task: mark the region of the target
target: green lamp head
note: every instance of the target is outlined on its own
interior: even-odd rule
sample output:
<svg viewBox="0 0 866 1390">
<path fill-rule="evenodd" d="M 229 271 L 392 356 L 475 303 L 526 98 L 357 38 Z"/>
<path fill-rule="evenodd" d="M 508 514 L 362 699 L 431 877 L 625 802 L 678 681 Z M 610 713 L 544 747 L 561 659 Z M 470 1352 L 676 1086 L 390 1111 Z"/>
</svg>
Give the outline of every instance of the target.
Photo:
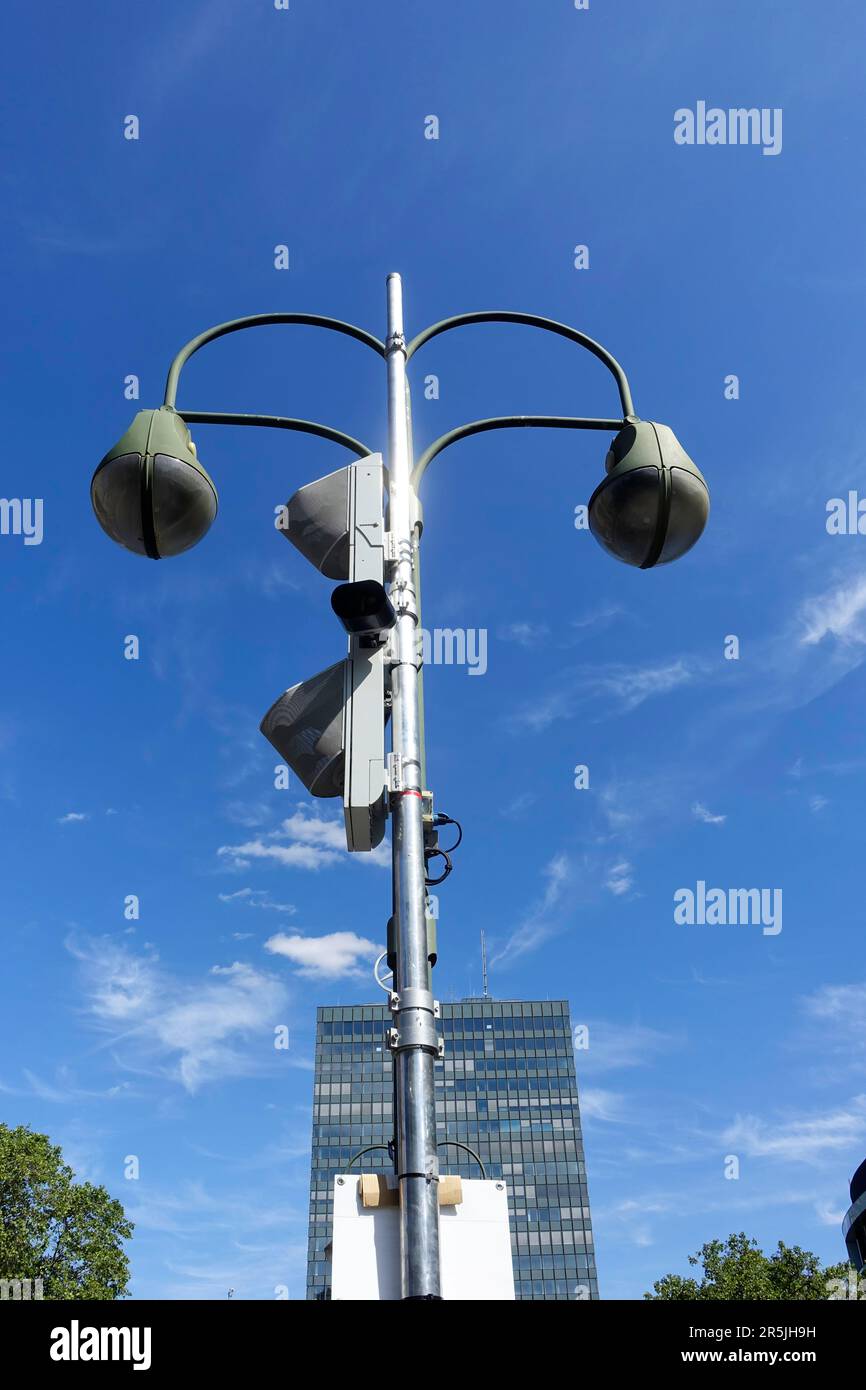
<svg viewBox="0 0 866 1390">
<path fill-rule="evenodd" d="M 140 410 L 128 430 L 98 465 L 91 484 L 91 500 L 97 519 L 108 536 L 132 552 L 156 559 L 176 555 L 189 549 L 205 536 L 217 513 L 217 489 L 199 461 L 185 421 L 174 409 L 164 406 L 155 410 Z"/>
<path fill-rule="evenodd" d="M 677 559 L 695 544 L 705 527 L 709 512 L 709 491 L 704 477 L 667 426 L 649 421 L 629 420 L 615 437 L 606 459 L 606 477 L 593 493 L 589 503 L 589 526 L 593 534 L 606 551 L 625 563 L 645 569 Z"/>
</svg>

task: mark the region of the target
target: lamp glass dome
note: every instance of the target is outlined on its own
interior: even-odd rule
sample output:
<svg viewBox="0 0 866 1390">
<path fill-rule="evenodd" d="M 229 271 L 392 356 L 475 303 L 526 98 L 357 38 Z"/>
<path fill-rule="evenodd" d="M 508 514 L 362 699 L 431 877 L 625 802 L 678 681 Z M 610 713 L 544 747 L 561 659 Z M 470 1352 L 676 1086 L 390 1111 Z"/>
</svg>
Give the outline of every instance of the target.
<svg viewBox="0 0 866 1390">
<path fill-rule="evenodd" d="M 591 497 L 589 505 L 589 528 L 602 546 L 619 561 L 641 568 L 648 568 L 677 559 L 695 544 L 705 527 L 709 512 L 709 492 L 704 478 L 668 427 L 654 422 L 629 421 L 614 439 L 606 460 L 607 475 Z"/>
<path fill-rule="evenodd" d="M 98 466 L 91 485 L 91 500 L 98 521 L 110 538 L 133 552 L 155 558 L 174 556 L 192 547 L 206 534 L 217 513 L 217 492 L 211 479 L 198 460 L 185 423 L 174 410 L 164 408 L 139 412 L 129 430 Z"/>
</svg>

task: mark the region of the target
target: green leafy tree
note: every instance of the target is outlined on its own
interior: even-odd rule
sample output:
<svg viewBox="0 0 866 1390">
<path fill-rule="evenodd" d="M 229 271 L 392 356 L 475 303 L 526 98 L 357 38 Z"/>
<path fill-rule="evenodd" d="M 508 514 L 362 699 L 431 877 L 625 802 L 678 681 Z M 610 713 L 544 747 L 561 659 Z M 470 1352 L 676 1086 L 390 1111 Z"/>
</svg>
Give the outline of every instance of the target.
<svg viewBox="0 0 866 1390">
<path fill-rule="evenodd" d="M 699 1280 L 670 1273 L 654 1283 L 653 1292 L 643 1296 L 651 1300 L 713 1300 L 736 1301 L 813 1300 L 829 1299 L 836 1291 L 831 1281 L 849 1278 L 854 1273 L 845 1262 L 822 1269 L 818 1256 L 797 1246 L 786 1246 L 781 1240 L 774 1254 L 766 1256 L 755 1241 L 742 1232 L 730 1235 L 725 1242 L 718 1239 L 708 1242 L 694 1255 L 689 1257 L 689 1264 L 702 1267 L 703 1277 Z"/>
<path fill-rule="evenodd" d="M 0 1123 L 0 1281 L 42 1280 L 42 1298 L 54 1300 L 111 1300 L 126 1296 L 130 1268 L 122 1242 L 131 1238 L 133 1227 L 120 1204 L 104 1187 L 85 1182 L 75 1183 L 73 1170 L 63 1162 L 60 1147 L 52 1145 L 48 1137 L 22 1126 L 14 1129 Z"/>
</svg>

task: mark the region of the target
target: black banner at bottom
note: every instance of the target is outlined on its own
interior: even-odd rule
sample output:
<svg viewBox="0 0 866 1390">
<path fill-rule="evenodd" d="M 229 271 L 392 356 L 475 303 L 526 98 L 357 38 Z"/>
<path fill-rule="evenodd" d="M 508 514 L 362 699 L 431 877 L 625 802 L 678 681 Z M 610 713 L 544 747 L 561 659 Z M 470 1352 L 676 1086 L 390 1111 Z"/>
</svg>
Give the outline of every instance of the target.
<svg viewBox="0 0 866 1390">
<path fill-rule="evenodd" d="M 371 1319 L 383 1318 L 377 1339 L 399 1334 L 407 1319 L 421 1319 L 435 1336 L 453 1328 L 462 1333 L 460 1359 L 465 1369 L 514 1348 L 516 1338 L 556 1336 L 558 1356 L 569 1346 L 582 1360 L 593 1353 L 609 1371 L 652 1371 L 709 1366 L 808 1367 L 822 1375 L 856 1366 L 862 1357 L 863 1316 L 845 1302 L 738 1303 L 601 1301 L 568 1306 L 563 1303 L 450 1303 L 449 1307 L 385 1305 L 377 1315 L 367 1303 L 124 1301 L 112 1303 L 0 1301 L 0 1343 L 6 1368 L 13 1356 L 25 1371 L 52 1378 L 99 1377 L 102 1372 L 153 1375 L 212 1372 L 221 1376 L 277 1363 L 287 1372 L 301 1369 L 313 1354 L 330 1380 L 344 1362 L 357 1373 L 365 1345 L 372 1357 L 389 1343 L 370 1344 Z M 440 1341 L 431 1345 L 437 1378 L 448 1372 L 448 1349 Z M 535 1340 L 526 1344 L 544 1357 L 545 1342 Z"/>
</svg>

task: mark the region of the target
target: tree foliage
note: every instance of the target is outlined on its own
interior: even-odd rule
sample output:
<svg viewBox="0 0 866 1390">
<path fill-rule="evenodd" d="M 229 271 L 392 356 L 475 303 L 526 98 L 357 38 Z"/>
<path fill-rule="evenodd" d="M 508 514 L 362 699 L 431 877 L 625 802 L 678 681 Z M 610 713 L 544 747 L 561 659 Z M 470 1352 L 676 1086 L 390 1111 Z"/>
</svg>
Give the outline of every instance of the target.
<svg viewBox="0 0 866 1390">
<path fill-rule="evenodd" d="M 775 1252 L 767 1257 L 755 1241 L 742 1232 L 730 1235 L 725 1242 L 717 1239 L 704 1244 L 696 1254 L 688 1257 L 690 1265 L 702 1267 L 701 1280 L 670 1273 L 654 1283 L 653 1292 L 643 1296 L 651 1300 L 714 1300 L 737 1301 L 814 1300 L 830 1298 L 833 1292 L 830 1281 L 847 1277 L 851 1272 L 846 1262 L 822 1269 L 820 1259 L 812 1253 L 780 1241 Z"/>
<path fill-rule="evenodd" d="M 0 1123 L 0 1279 L 12 1281 L 42 1279 L 42 1298 L 54 1300 L 110 1300 L 126 1296 L 130 1266 L 122 1243 L 131 1237 L 133 1228 L 119 1201 L 111 1197 L 105 1187 L 86 1182 L 77 1183 L 72 1169 L 63 1162 L 61 1150 L 44 1135 L 22 1126 L 14 1129 Z"/>
</svg>

